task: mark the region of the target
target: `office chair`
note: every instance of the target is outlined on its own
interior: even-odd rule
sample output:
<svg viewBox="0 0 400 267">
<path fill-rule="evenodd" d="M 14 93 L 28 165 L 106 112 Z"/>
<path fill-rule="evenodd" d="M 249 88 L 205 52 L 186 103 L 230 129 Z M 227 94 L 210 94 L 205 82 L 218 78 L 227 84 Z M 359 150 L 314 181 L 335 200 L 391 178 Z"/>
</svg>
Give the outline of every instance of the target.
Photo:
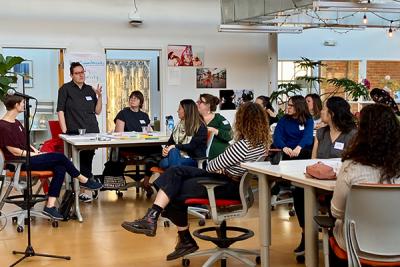
<svg viewBox="0 0 400 267">
<path fill-rule="evenodd" d="M 221 266 L 226 266 L 226 258 L 231 257 L 248 266 L 255 266 L 260 263 L 260 254 L 259 250 L 250 250 L 230 248 L 233 243 L 251 238 L 255 233 L 249 229 L 229 226 L 225 225 L 227 219 L 242 217 L 246 216 L 249 209 L 253 204 L 254 200 L 254 196 L 250 185 L 253 176 L 246 172 L 241 179 L 239 188 L 240 200 L 222 199 L 215 199 L 214 188 L 225 184 L 225 182 L 212 180 L 200 181 L 198 182 L 207 188 L 208 199 L 196 199 L 198 198 L 187 199 L 185 203 L 188 205 L 198 204 L 209 205 L 211 210 L 211 217 L 213 221 L 217 226 L 201 228 L 193 232 L 193 235 L 200 239 L 213 242 L 217 247 L 213 249 L 198 251 L 190 254 L 183 257 L 182 262 L 182 266 L 189 266 L 191 257 L 211 255 L 208 259 L 202 266 L 207 267 L 214 266 L 214 263 L 221 260 Z M 255 263 L 244 257 L 249 255 L 256 256 Z M 212 235 L 206 235 L 207 231 L 216 233 Z M 262 161 L 265 157 L 261 157 L 256 161 Z M 233 236 L 233 233 L 240 235 Z"/>
<path fill-rule="evenodd" d="M 400 234 L 399 230 L 400 220 L 400 185 L 393 185 L 361 184 L 359 185 L 353 185 L 347 199 L 344 222 L 344 230 L 347 252 L 341 249 L 336 242 L 335 237 L 328 237 L 329 229 L 332 229 L 334 225 L 334 219 L 326 216 L 316 216 L 314 219 L 319 226 L 323 228 L 323 242 L 325 266 L 329 267 L 329 245 L 337 258 L 344 261 L 348 261 L 348 267 L 359 266 L 400 266 Z"/>
<path fill-rule="evenodd" d="M 5 177 L 11 178 L 5 192 L 0 202 L 0 209 L 1 211 L 5 203 L 17 205 L 20 209 L 4 215 L 7 218 L 12 217 L 13 222 L 17 224 L 17 232 L 23 232 L 25 223 L 27 218 L 27 209 L 30 209 L 31 216 L 43 218 L 51 220 L 53 227 L 58 227 L 58 223 L 56 220 L 52 220 L 49 216 L 43 214 L 41 210 L 32 209 L 36 204 L 47 200 L 47 196 L 36 193 L 32 195 L 32 202 L 27 206 L 25 201 L 27 194 L 27 184 L 26 180 L 27 176 L 27 172 L 21 170 L 22 164 L 26 161 L 22 160 L 5 161 L 2 151 L 0 149 L 0 174 L 6 169 L 7 165 L 12 167 L 14 171 L 6 171 Z M 34 186 L 39 181 L 47 179 L 53 176 L 52 171 L 32 171 L 31 173 L 33 184 Z M 21 193 L 20 195 L 10 195 L 13 189 Z"/>
</svg>

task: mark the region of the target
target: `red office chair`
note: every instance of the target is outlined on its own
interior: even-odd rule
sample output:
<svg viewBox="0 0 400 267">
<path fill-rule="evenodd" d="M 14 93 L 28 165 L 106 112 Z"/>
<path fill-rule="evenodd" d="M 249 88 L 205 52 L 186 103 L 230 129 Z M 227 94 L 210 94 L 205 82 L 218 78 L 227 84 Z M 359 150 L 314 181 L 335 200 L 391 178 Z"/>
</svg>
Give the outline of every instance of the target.
<svg viewBox="0 0 400 267">
<path fill-rule="evenodd" d="M 62 132 L 59 122 L 60 121 L 48 121 L 51 135 L 51 139 L 45 141 L 43 145 L 41 146 L 40 151 L 43 152 L 58 152 L 63 153 L 64 151 L 64 147 L 62 139 L 58 136 L 63 133 Z"/>
<path fill-rule="evenodd" d="M 188 205 L 198 204 L 210 206 L 212 220 L 217 226 L 201 228 L 193 232 L 193 235 L 200 239 L 213 242 L 216 246 L 214 249 L 202 250 L 192 253 L 183 257 L 182 262 L 182 266 L 189 266 L 190 262 L 189 258 L 199 256 L 210 256 L 207 261 L 202 265 L 205 267 L 214 266 L 215 262 L 221 260 L 221 266 L 226 266 L 226 258 L 229 257 L 236 259 L 246 266 L 254 266 L 254 263 L 244 256 L 255 256 L 256 263 L 259 264 L 261 260 L 259 250 L 249 250 L 232 248 L 230 247 L 233 243 L 251 238 L 255 235 L 252 230 L 239 227 L 227 226 L 226 221 L 227 219 L 243 217 L 247 214 L 248 210 L 252 205 L 254 201 L 253 193 L 250 186 L 251 176 L 246 173 L 241 178 L 239 190 L 240 195 L 240 199 L 216 199 L 214 192 L 214 188 L 225 184 L 225 182 L 213 180 L 198 182 L 207 188 L 208 198 L 204 199 L 196 198 L 186 200 L 185 203 Z M 208 235 L 204 234 L 210 232 L 215 234 Z M 260 157 L 259 162 L 265 158 Z"/>
</svg>

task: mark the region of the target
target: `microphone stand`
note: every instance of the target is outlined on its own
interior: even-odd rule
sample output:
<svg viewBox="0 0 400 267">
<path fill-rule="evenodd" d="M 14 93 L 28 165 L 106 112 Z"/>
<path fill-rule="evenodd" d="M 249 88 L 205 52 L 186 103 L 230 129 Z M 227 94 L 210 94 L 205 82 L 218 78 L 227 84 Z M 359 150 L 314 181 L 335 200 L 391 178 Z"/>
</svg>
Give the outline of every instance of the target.
<svg viewBox="0 0 400 267">
<path fill-rule="evenodd" d="M 25 101 L 24 120 L 26 140 L 26 161 L 25 165 L 27 176 L 27 185 L 26 194 L 24 194 L 25 200 L 25 205 L 27 209 L 27 213 L 28 243 L 25 251 L 12 251 L 13 254 L 20 254 L 25 255 L 9 267 L 13 267 L 25 259 L 30 257 L 37 256 L 43 257 L 56 258 L 69 260 L 72 258 L 69 256 L 64 256 L 52 255 L 48 254 L 36 253 L 33 248 L 31 241 L 31 216 L 30 211 L 32 200 L 32 182 L 30 160 L 30 153 L 31 149 L 30 144 L 30 121 L 29 123 L 30 112 L 29 97 L 24 97 Z M 19 73 L 16 74 L 22 76 L 22 83 L 23 93 L 25 96 L 25 86 L 24 79 L 26 76 Z M 27 77 L 30 79 L 32 77 Z"/>
</svg>

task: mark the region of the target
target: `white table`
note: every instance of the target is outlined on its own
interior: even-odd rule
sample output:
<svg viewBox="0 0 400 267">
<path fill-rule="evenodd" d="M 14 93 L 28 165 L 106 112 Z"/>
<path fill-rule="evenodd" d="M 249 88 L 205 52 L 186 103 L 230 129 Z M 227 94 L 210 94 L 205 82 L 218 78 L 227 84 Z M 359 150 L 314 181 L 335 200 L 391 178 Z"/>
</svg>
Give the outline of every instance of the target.
<svg viewBox="0 0 400 267">
<path fill-rule="evenodd" d="M 72 158 L 75 167 L 79 168 L 80 164 L 79 152 L 83 150 L 93 150 L 97 148 L 104 147 L 129 147 L 155 145 L 159 145 L 166 144 L 169 138 L 168 136 L 164 136 L 158 135 L 154 137 L 154 139 L 145 138 L 144 139 L 142 135 L 138 137 L 133 138 L 114 138 L 108 141 L 99 141 L 98 138 L 104 136 L 100 134 L 70 135 L 61 134 L 60 137 L 64 142 L 64 153 L 68 158 Z M 79 183 L 78 179 L 74 179 L 75 201 L 75 213 L 77 217 L 79 222 L 83 222 L 83 218 L 80 212 L 79 203 Z"/>
<path fill-rule="evenodd" d="M 277 179 L 284 179 L 290 181 L 295 185 L 304 188 L 305 194 L 304 203 L 305 201 L 305 246 L 306 266 L 311 267 L 318 267 L 318 229 L 312 218 L 317 214 L 317 206 L 316 189 L 322 189 L 328 191 L 333 191 L 335 186 L 336 181 L 326 181 L 308 178 L 304 174 L 306 166 L 316 163 L 318 161 L 326 161 L 333 162 L 338 165 L 340 159 L 322 160 L 313 160 L 303 160 L 281 161 L 279 165 L 272 165 L 268 162 L 262 162 L 242 163 L 241 166 L 249 170 L 249 172 L 258 175 L 259 197 L 259 217 L 261 266 L 265 267 L 270 266 L 270 259 L 269 248 L 271 244 L 271 203 L 270 186 L 273 181 Z"/>
</svg>

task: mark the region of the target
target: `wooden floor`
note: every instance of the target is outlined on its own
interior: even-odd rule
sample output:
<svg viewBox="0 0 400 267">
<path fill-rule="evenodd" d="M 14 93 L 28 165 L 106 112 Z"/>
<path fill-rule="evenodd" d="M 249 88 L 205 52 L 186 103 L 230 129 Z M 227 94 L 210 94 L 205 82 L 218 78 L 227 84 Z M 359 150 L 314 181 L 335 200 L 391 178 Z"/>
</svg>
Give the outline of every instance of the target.
<svg viewBox="0 0 400 267">
<path fill-rule="evenodd" d="M 160 222 L 156 237 L 150 237 L 129 233 L 120 226 L 121 222 L 125 220 L 132 220 L 143 215 L 152 202 L 141 195 L 137 196 L 134 190 L 128 190 L 121 199 L 112 191 L 102 192 L 99 199 L 90 204 L 82 203 L 81 208 L 85 220 L 82 224 L 76 221 L 60 222 L 59 228 L 52 228 L 50 223 L 46 220 L 38 218 L 33 222 L 32 231 L 32 243 L 36 253 L 44 253 L 68 255 L 72 257 L 72 261 L 34 257 L 22 262 L 17 266 L 97 266 L 110 267 L 114 266 L 123 267 L 144 266 L 148 267 L 157 266 L 181 266 L 181 260 L 166 262 L 165 256 L 172 251 L 176 243 L 176 227 L 164 228 Z M 273 225 L 272 230 L 271 265 L 276 266 L 288 267 L 303 266 L 296 263 L 295 257 L 292 251 L 297 245 L 299 241 L 300 230 L 295 217 L 289 217 L 287 207 L 283 206 L 272 212 Z M 12 250 L 24 250 L 26 247 L 27 233 L 17 233 L 15 226 L 9 219 L 4 230 L 0 232 L 0 267 L 8 266 L 20 258 L 12 254 Z M 258 206 L 256 202 L 247 217 L 231 221 L 229 225 L 238 225 L 252 229 L 255 233 L 255 237 L 236 245 L 243 248 L 257 248 L 259 243 L 258 238 Z M 201 266 L 206 259 L 205 257 L 191 260 L 190 266 Z M 209 248 L 213 245 L 206 242 L 198 241 L 200 249 Z M 196 219 L 191 219 L 192 230 L 198 227 Z M 243 266 L 234 261 L 228 261 L 228 266 Z M 11 206 L 5 206 L 6 212 L 15 208 Z M 206 225 L 213 225 L 210 220 Z"/>
</svg>

